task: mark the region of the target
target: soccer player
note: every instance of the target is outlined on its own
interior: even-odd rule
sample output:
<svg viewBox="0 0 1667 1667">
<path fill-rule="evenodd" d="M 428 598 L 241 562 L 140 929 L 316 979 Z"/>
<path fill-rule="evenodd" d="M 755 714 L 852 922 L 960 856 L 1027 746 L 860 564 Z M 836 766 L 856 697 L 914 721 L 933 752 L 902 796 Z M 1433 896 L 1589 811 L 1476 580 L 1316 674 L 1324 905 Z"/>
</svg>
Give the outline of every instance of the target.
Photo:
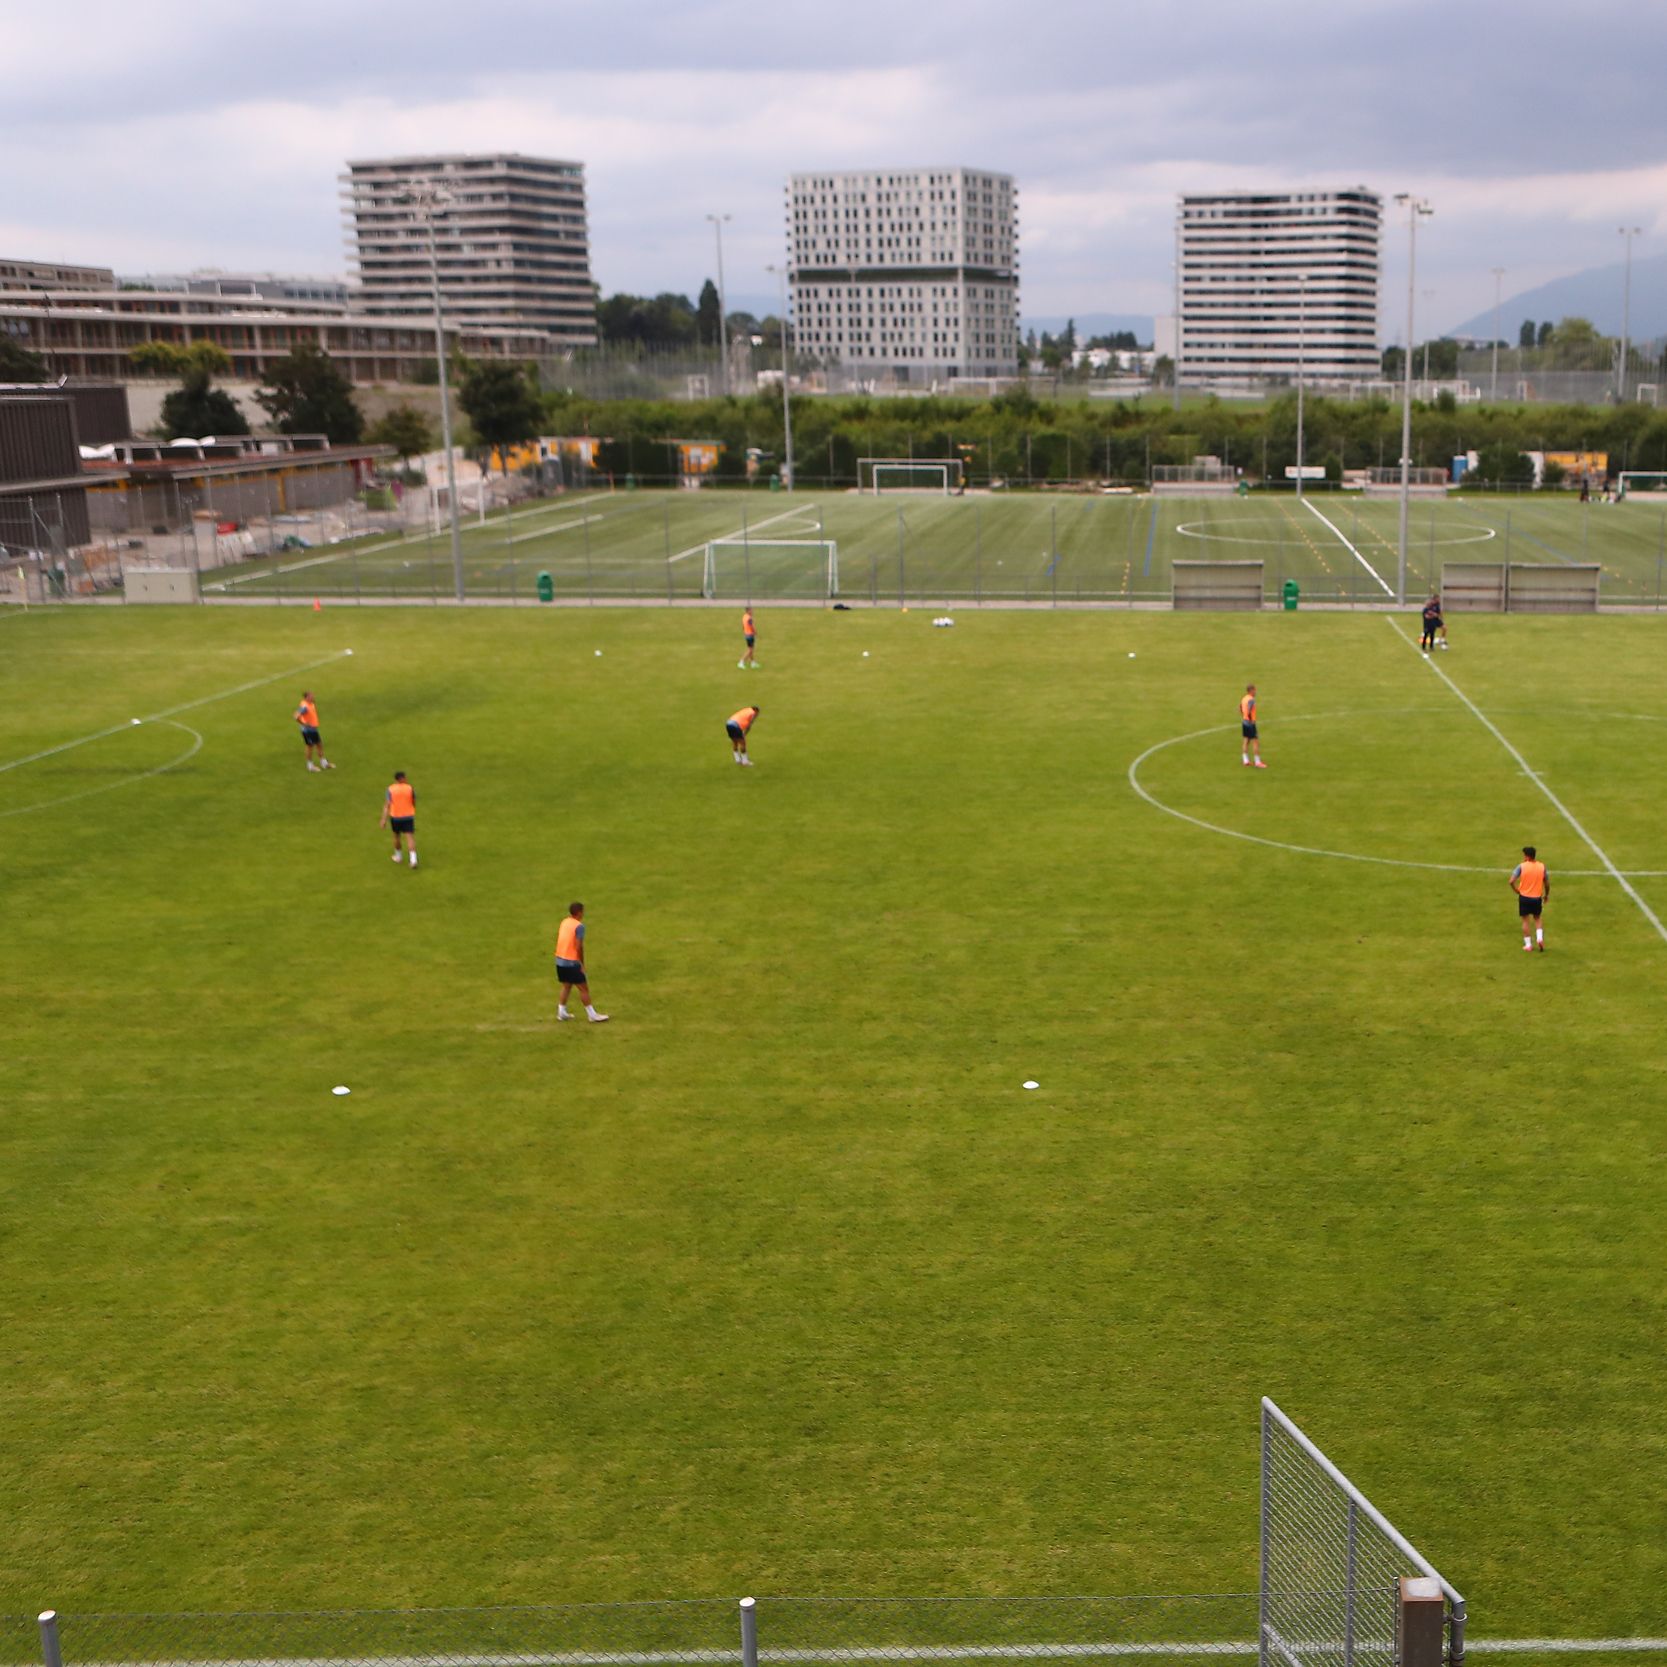
<svg viewBox="0 0 1667 1667">
<path fill-rule="evenodd" d="M 1256 718 L 1257 700 L 1255 684 L 1249 684 L 1240 702 L 1241 726 L 1242 763 L 1247 766 L 1254 765 L 1257 769 L 1266 767 L 1260 755 L 1257 723 Z"/>
<path fill-rule="evenodd" d="M 750 729 L 760 714 L 760 708 L 755 705 L 737 711 L 726 722 L 725 728 L 732 745 L 732 753 L 738 765 L 751 766 L 751 761 L 747 751 L 747 740 Z"/>
<path fill-rule="evenodd" d="M 559 926 L 555 956 L 555 969 L 561 985 L 557 1017 L 559 1023 L 573 1018 L 566 1006 L 572 988 L 578 988 L 588 1020 L 594 1023 L 608 1022 L 609 1016 L 599 1013 L 593 1006 L 584 965 L 584 906 L 582 902 L 574 902 L 569 905 L 568 917 Z"/>
<path fill-rule="evenodd" d="M 299 705 L 293 716 L 299 726 L 305 749 L 307 771 L 314 772 L 334 768 L 323 755 L 317 706 L 310 691 L 304 691 Z"/>
<path fill-rule="evenodd" d="M 743 611 L 742 621 L 745 649 L 743 657 L 738 663 L 738 669 L 748 669 L 756 666 L 755 651 L 756 632 L 753 612 L 749 604 Z"/>
<path fill-rule="evenodd" d="M 403 771 L 396 771 L 392 782 L 386 791 L 380 826 L 391 829 L 393 841 L 393 860 L 397 865 L 402 859 L 402 841 L 409 841 L 409 863 L 414 869 L 418 864 L 414 827 L 416 803 L 416 793 Z"/>
<path fill-rule="evenodd" d="M 1422 611 L 1420 649 L 1427 655 L 1437 644 L 1439 632 L 1441 640 L 1441 646 L 1445 647 L 1445 628 L 1439 596 L 1433 594 L 1424 605 Z"/>
<path fill-rule="evenodd" d="M 1523 951 L 1544 951 L 1543 906 L 1549 894 L 1550 879 L 1546 865 L 1538 860 L 1535 847 L 1527 846 L 1522 849 L 1523 861 L 1511 872 L 1510 883 L 1519 900 L 1519 916 L 1524 934 Z M 1527 923 L 1530 918 L 1534 921 L 1533 938 L 1530 938 Z"/>
</svg>

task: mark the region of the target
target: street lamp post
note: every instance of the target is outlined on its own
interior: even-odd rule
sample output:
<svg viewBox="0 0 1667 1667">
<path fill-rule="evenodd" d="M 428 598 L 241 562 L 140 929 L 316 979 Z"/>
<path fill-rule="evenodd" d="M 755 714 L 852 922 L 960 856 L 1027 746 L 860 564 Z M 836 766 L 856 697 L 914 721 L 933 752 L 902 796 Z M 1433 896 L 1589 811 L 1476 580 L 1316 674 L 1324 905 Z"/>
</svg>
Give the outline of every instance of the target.
<svg viewBox="0 0 1667 1667">
<path fill-rule="evenodd" d="M 788 268 L 785 262 L 779 265 L 769 265 L 765 269 L 780 275 L 782 300 L 781 330 L 782 342 L 782 382 L 784 429 L 784 453 L 783 486 L 791 489 L 793 482 L 793 448 L 791 420 L 789 353 L 789 319 Z"/>
<path fill-rule="evenodd" d="M 1617 385 L 1617 403 L 1624 403 L 1626 399 L 1627 373 L 1627 359 L 1629 348 L 1631 247 L 1633 238 L 1641 233 L 1641 227 L 1621 227 L 1618 232 L 1624 238 L 1625 250 L 1622 325 Z"/>
<path fill-rule="evenodd" d="M 1409 256 L 1407 319 L 1404 354 L 1400 492 L 1398 524 L 1398 559 L 1396 599 L 1403 604 L 1406 599 L 1410 481 L 1412 362 L 1415 321 L 1416 273 L 1416 232 L 1419 219 L 1434 212 L 1427 200 L 1402 192 L 1393 199 L 1408 208 Z"/>
<path fill-rule="evenodd" d="M 716 240 L 717 260 L 717 283 L 720 315 L 718 333 L 718 345 L 720 356 L 722 393 L 727 397 L 730 392 L 730 376 L 728 356 L 727 320 L 724 277 L 722 237 L 722 225 L 731 219 L 732 215 L 708 213 L 705 218 L 714 224 Z"/>
<path fill-rule="evenodd" d="M 1501 286 L 1505 268 L 1496 267 L 1491 269 L 1495 280 L 1495 295 L 1491 374 L 1490 379 L 1490 403 L 1497 403 L 1497 381 L 1500 338 Z"/>
<path fill-rule="evenodd" d="M 414 183 L 399 194 L 399 200 L 411 205 L 426 229 L 432 289 L 440 402 L 455 596 L 460 603 L 465 600 L 465 583 L 450 412 L 446 346 L 441 293 L 438 271 L 435 218 L 453 202 L 451 193 L 434 182 L 425 180 Z M 485 477 L 482 473 L 482 502 L 484 507 Z"/>
</svg>

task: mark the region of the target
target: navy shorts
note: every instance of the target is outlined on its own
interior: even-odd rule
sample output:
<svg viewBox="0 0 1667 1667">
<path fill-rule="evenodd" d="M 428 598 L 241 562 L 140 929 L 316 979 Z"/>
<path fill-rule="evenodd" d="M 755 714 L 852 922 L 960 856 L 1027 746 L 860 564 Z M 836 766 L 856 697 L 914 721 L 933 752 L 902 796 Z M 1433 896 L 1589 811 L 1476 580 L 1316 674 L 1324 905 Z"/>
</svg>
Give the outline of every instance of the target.
<svg viewBox="0 0 1667 1667">
<path fill-rule="evenodd" d="M 1241 722 L 1241 731 L 1243 739 L 1258 739 L 1258 733 L 1256 722 Z"/>
<path fill-rule="evenodd" d="M 744 638 L 745 644 L 749 649 L 755 646 L 755 634 L 748 634 Z"/>
<path fill-rule="evenodd" d="M 394 835 L 413 835 L 415 818 L 414 817 L 391 817 L 389 826 Z"/>
<path fill-rule="evenodd" d="M 587 982 L 585 972 L 581 963 L 556 957 L 555 967 L 558 980 L 565 984 L 583 985 Z"/>
<path fill-rule="evenodd" d="M 320 731 L 315 727 L 301 727 L 301 738 L 306 746 L 321 746 Z"/>
<path fill-rule="evenodd" d="M 1543 897 L 1528 897 L 1519 895 L 1519 918 L 1538 917 L 1542 916 Z"/>
<path fill-rule="evenodd" d="M 738 724 L 731 722 L 725 722 L 726 733 L 732 741 L 745 741 L 745 733 Z"/>
</svg>

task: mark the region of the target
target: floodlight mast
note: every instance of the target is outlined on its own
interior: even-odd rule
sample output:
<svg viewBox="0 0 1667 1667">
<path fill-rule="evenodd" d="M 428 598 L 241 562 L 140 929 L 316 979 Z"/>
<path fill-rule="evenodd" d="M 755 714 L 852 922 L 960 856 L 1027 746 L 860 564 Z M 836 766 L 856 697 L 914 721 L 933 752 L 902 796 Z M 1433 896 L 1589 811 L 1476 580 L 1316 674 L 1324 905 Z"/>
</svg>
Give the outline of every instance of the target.
<svg viewBox="0 0 1667 1667">
<path fill-rule="evenodd" d="M 1409 263 L 1406 342 L 1404 351 L 1401 472 L 1398 529 L 1398 558 L 1396 600 L 1403 604 L 1406 599 L 1410 481 L 1412 358 L 1415 321 L 1416 273 L 1416 235 L 1419 218 L 1431 216 L 1433 209 L 1427 201 L 1408 193 L 1398 193 L 1394 201 L 1407 207 L 1409 232 Z"/>
<path fill-rule="evenodd" d="M 1627 361 L 1629 349 L 1630 299 L 1630 288 L 1633 238 L 1642 234 L 1640 227 L 1618 227 L 1619 233 L 1624 239 L 1625 253 L 1625 272 L 1623 286 L 1622 326 L 1619 353 L 1617 388 L 1617 403 L 1625 403 L 1627 395 Z"/>
<path fill-rule="evenodd" d="M 716 237 L 717 271 L 717 283 L 719 306 L 718 346 L 720 355 L 721 387 L 726 398 L 730 392 L 730 379 L 723 258 L 723 224 L 733 217 L 727 213 L 719 214 L 709 213 L 704 217 L 714 224 Z"/>
<path fill-rule="evenodd" d="M 1297 458 L 1296 494 L 1299 501 L 1303 498 L 1305 458 L 1304 405 L 1306 310 L 1307 274 L 1298 274 L 1299 320 L 1298 325 L 1296 436 Z"/>
<path fill-rule="evenodd" d="M 438 269 L 435 218 L 454 203 L 452 193 L 431 180 L 419 180 L 402 190 L 395 199 L 411 206 L 426 229 L 432 290 L 443 440 L 455 598 L 460 604 L 466 597 L 449 400 L 446 341 Z M 486 476 L 483 468 L 481 486 L 482 510 L 484 515 Z"/>
</svg>

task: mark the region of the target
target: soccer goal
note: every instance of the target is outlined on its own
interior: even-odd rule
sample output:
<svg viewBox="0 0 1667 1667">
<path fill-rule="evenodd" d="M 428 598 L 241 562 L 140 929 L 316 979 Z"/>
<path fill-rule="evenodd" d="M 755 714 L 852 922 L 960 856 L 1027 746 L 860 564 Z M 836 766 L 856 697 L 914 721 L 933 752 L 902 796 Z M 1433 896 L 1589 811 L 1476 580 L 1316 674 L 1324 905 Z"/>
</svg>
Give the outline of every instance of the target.
<svg viewBox="0 0 1667 1667">
<path fill-rule="evenodd" d="M 886 491 L 924 492 L 945 495 L 959 494 L 964 488 L 964 471 L 960 458 L 858 458 L 858 489 L 877 494 Z"/>
<path fill-rule="evenodd" d="M 709 541 L 705 547 L 702 595 L 709 598 L 763 595 L 819 594 L 835 598 L 839 593 L 838 542 L 826 539 L 795 539 L 769 540 L 731 537 Z"/>
<path fill-rule="evenodd" d="M 1619 480 L 1620 495 L 1624 498 L 1636 494 L 1658 495 L 1667 493 L 1667 472 L 1658 471 L 1625 470 L 1620 473 Z"/>
<path fill-rule="evenodd" d="M 1263 1398 L 1261 1428 L 1261 1558 L 1259 1616 L 1259 1667 L 1394 1667 L 1403 1660 L 1400 1636 L 1404 1581 L 1425 1582 L 1431 1609 L 1441 1604 L 1447 1667 L 1462 1667 L 1465 1651 L 1466 1601 L 1272 1400 Z"/>
</svg>

